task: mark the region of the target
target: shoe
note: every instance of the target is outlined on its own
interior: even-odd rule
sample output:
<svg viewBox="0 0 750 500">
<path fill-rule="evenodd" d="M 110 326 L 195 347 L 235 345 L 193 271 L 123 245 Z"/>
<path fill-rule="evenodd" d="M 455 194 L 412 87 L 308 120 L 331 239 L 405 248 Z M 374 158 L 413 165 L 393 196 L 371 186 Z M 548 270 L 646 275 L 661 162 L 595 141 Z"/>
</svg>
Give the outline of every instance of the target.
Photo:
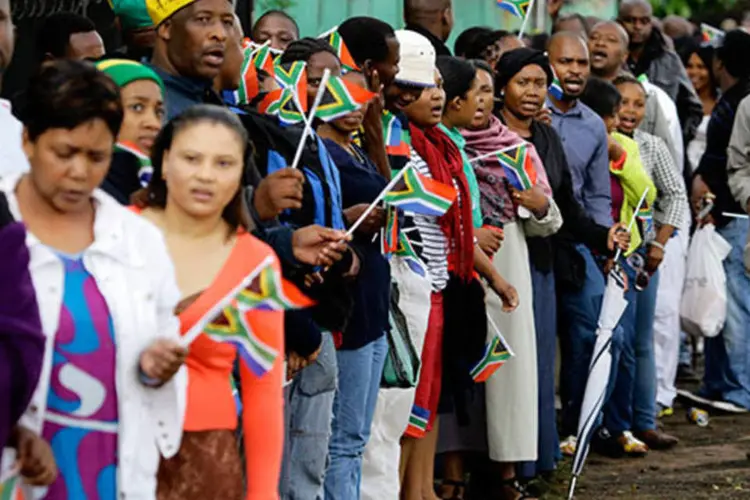
<svg viewBox="0 0 750 500">
<path fill-rule="evenodd" d="M 636 439 L 630 431 L 625 431 L 618 436 L 612 436 L 605 428 L 601 428 L 594 436 L 592 440 L 592 446 L 595 451 L 600 454 L 612 458 L 621 458 L 625 457 L 638 458 L 646 456 L 649 450 L 648 446 L 640 440 Z"/>
<path fill-rule="evenodd" d="M 658 411 L 657 418 L 661 419 L 666 417 L 670 417 L 674 415 L 674 411 L 672 407 L 670 407 L 659 405 Z"/>
<path fill-rule="evenodd" d="M 659 430 L 646 430 L 648 431 L 636 432 L 635 436 L 647 445 L 650 449 L 657 450 L 667 450 L 673 448 L 679 443 L 679 439 L 664 432 Z"/>
<path fill-rule="evenodd" d="M 560 450 L 563 456 L 569 457 L 573 457 L 576 453 L 577 441 L 577 437 L 572 435 L 571 435 L 566 438 L 560 443 Z"/>
<path fill-rule="evenodd" d="M 692 368 L 688 365 L 679 365 L 677 372 L 677 381 L 682 382 L 699 382 L 700 380 L 698 376 Z"/>
</svg>

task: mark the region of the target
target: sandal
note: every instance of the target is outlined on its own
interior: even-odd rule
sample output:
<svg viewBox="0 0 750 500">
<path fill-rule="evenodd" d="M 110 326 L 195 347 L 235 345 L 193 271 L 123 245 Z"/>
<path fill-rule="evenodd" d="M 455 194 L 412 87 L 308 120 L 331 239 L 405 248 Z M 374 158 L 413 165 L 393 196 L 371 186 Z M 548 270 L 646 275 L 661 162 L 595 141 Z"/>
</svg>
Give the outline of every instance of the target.
<svg viewBox="0 0 750 500">
<path fill-rule="evenodd" d="M 466 487 L 466 483 L 463 481 L 453 480 L 447 479 L 443 479 L 441 486 L 441 499 L 446 500 L 464 500 L 464 496 Z M 453 487 L 453 492 L 452 496 L 448 497 L 444 496 L 445 494 L 446 487 Z"/>
<path fill-rule="evenodd" d="M 501 498 L 504 500 L 537 500 L 537 498 L 530 495 L 525 486 L 519 482 L 516 477 L 508 479 L 502 480 L 499 485 L 500 496 L 497 498 Z"/>
</svg>

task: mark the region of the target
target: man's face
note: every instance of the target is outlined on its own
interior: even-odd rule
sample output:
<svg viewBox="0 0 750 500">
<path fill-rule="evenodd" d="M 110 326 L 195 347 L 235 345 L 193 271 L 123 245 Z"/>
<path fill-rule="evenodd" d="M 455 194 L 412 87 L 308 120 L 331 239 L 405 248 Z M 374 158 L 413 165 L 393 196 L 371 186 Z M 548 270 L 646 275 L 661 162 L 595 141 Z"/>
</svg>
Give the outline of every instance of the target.
<svg viewBox="0 0 750 500">
<path fill-rule="evenodd" d="M 591 65 L 592 71 L 598 75 L 604 76 L 608 76 L 616 74 L 617 70 L 623 65 L 627 56 L 627 49 L 621 33 L 616 25 L 609 23 L 597 25 L 591 32 L 588 43 L 591 60 Z"/>
<path fill-rule="evenodd" d="M 11 16 L 10 7 L 10 0 L 0 0 L 0 76 L 5 71 L 10 64 L 12 58 L 14 47 L 14 27 Z"/>
<path fill-rule="evenodd" d="M 199 0 L 177 13 L 160 27 L 160 35 L 167 41 L 167 53 L 169 60 L 180 75 L 211 80 L 218 75 L 224 62 L 227 39 L 233 28 L 234 16 L 230 2 L 226 0 Z"/>
<path fill-rule="evenodd" d="M 391 37 L 387 38 L 388 54 L 387 60 L 373 64 L 373 69 L 378 71 L 379 83 L 385 87 L 387 87 L 392 84 L 399 71 L 400 55 L 400 45 L 396 37 Z M 377 92 L 379 88 L 371 88 L 371 90 Z M 372 86 L 373 82 L 371 81 L 368 83 Z"/>
<path fill-rule="evenodd" d="M 70 36 L 68 46 L 66 50 L 66 59 L 84 61 L 82 60 L 97 61 L 105 55 L 105 48 L 101 36 L 95 31 L 75 33 Z"/>
<path fill-rule="evenodd" d="M 549 50 L 549 55 L 550 61 L 561 83 L 565 96 L 569 98 L 576 98 L 580 96 L 584 90 L 590 73 L 589 60 L 589 56 L 587 48 L 583 41 L 577 38 L 567 37 L 554 39 Z"/>
<path fill-rule="evenodd" d="M 298 39 L 299 35 L 296 27 L 292 21 L 285 17 L 280 15 L 268 15 L 254 27 L 253 38 L 256 43 L 264 43 L 270 40 L 270 47 L 274 49 L 284 51 L 290 43 Z"/>
<path fill-rule="evenodd" d="M 631 45 L 643 45 L 651 36 L 653 27 L 652 22 L 652 10 L 650 6 L 647 2 L 635 2 L 637 3 L 627 4 L 621 8 L 619 19 L 629 36 Z"/>
</svg>

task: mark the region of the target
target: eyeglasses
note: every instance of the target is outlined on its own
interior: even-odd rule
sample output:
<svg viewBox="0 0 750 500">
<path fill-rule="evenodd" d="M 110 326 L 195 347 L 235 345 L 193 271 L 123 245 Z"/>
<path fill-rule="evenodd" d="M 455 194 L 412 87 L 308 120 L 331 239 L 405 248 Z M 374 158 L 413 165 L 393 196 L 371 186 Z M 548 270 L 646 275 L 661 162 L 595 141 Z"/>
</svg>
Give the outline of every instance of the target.
<svg viewBox="0 0 750 500">
<path fill-rule="evenodd" d="M 640 253 L 635 253 L 627 258 L 628 263 L 636 272 L 634 287 L 637 291 L 642 291 L 646 289 L 650 282 L 650 274 L 645 269 L 645 258 Z"/>
</svg>

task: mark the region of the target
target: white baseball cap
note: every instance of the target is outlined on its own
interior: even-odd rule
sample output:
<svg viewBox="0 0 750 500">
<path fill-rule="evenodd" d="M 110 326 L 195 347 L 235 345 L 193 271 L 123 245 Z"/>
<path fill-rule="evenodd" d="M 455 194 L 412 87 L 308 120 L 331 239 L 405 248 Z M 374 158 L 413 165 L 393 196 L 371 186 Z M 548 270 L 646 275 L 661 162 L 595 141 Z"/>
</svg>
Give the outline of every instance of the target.
<svg viewBox="0 0 750 500">
<path fill-rule="evenodd" d="M 396 83 L 420 87 L 435 87 L 436 56 L 435 49 L 429 40 L 421 34 L 408 30 L 397 30 L 395 34 L 400 45 L 400 56 L 399 71 L 395 78 Z"/>
</svg>

